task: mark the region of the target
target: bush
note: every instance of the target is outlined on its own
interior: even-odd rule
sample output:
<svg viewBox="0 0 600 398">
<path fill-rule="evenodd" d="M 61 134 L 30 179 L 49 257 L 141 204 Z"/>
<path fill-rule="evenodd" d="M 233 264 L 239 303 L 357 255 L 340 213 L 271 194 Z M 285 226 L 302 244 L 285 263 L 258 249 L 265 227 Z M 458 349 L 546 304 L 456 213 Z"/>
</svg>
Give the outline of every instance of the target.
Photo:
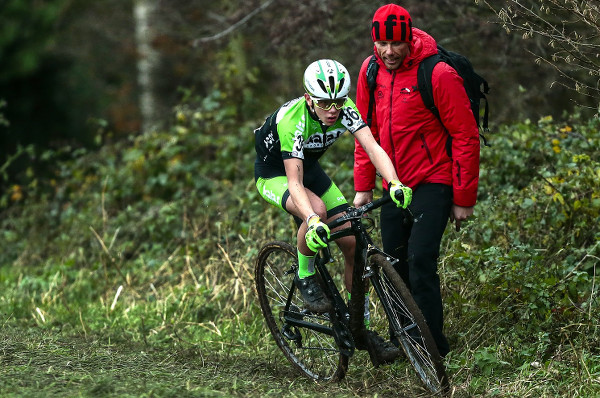
<svg viewBox="0 0 600 398">
<path fill-rule="evenodd" d="M 587 352 L 597 350 L 581 338 L 583 333 L 594 335 L 594 326 L 600 321 L 595 278 L 600 257 L 600 231 L 594 227 L 600 223 L 600 165 L 596 148 L 600 146 L 599 120 L 580 121 L 575 115 L 565 122 L 556 122 L 550 117 L 543 118 L 536 124 L 527 121 L 514 126 L 506 126 L 493 136 L 492 148 L 482 148 L 482 165 L 480 189 L 484 194 L 476 209 L 476 219 L 461 230 L 459 238 L 452 234 L 446 234 L 446 255 L 442 262 L 448 319 L 462 346 L 482 350 L 480 362 L 488 357 L 490 346 L 496 351 L 494 364 L 501 368 L 501 361 L 526 365 L 534 359 L 543 362 L 560 355 L 567 343 Z M 579 359 L 570 355 L 573 367 Z"/>
<path fill-rule="evenodd" d="M 170 130 L 153 132 L 104 146 L 99 152 L 46 152 L 47 160 L 57 159 L 50 180 L 30 174 L 19 198 L 6 196 L 0 220 L 0 310 L 12 328 L 32 325 L 79 335 L 94 334 L 112 342 L 142 342 L 146 345 L 202 345 L 246 347 L 246 339 L 264 339 L 264 332 L 254 297 L 252 269 L 258 249 L 268 239 L 294 240 L 294 223 L 284 213 L 263 202 L 255 188 L 252 172 L 254 158 L 252 124 L 236 125 L 226 114 L 232 110 L 219 105 L 219 95 L 186 101 L 178 107 Z M 481 194 L 475 219 L 465 224 L 458 236 L 449 230 L 444 238 L 440 272 L 446 309 L 447 332 L 454 350 L 447 361 L 455 383 L 472 395 L 505 389 L 498 374 L 510 379 L 530 375 L 544 366 L 543 391 L 563 391 L 565 380 L 590 380 L 598 366 L 598 316 L 597 287 L 594 283 L 599 256 L 600 166 L 596 148 L 600 146 L 599 120 L 582 121 L 575 115 L 560 123 L 549 117 L 504 127 L 491 136 L 492 147 L 482 149 Z M 324 157 L 324 165 L 347 195 L 352 195 L 352 140 L 349 136 Z M 593 373 L 570 375 L 571 370 L 585 368 Z"/>
</svg>

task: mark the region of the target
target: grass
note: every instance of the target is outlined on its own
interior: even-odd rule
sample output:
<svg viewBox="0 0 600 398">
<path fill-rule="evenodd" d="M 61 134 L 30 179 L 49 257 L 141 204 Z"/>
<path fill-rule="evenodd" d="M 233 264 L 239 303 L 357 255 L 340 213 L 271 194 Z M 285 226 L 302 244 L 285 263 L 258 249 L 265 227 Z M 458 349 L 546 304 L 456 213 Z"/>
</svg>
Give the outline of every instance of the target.
<svg viewBox="0 0 600 398">
<path fill-rule="evenodd" d="M 24 196 L 1 209 L 0 224 L 0 389 L 6 397 L 172 397 L 270 397 L 347 397 L 428 396 L 405 362 L 374 369 L 363 351 L 352 358 L 347 378 L 338 383 L 319 385 L 296 374 L 276 347 L 262 319 L 253 291 L 253 264 L 261 244 L 274 239 L 294 241 L 293 222 L 281 212 L 264 204 L 252 184 L 252 144 L 226 133 L 213 138 L 179 129 L 177 133 L 154 133 L 56 162 L 54 179 L 39 178 L 20 188 Z M 554 134 L 561 129 L 546 120 L 544 124 L 506 126 L 482 160 L 483 197 L 476 209 L 476 217 L 456 233 L 449 228 L 444 239 L 440 264 L 446 319 L 446 332 L 454 349 L 446 360 L 454 397 L 599 397 L 600 389 L 600 342 L 597 270 L 599 253 L 600 189 L 596 150 L 599 139 L 597 126 L 577 125 L 578 136 Z M 348 197 L 352 198 L 351 140 L 337 145 L 323 162 Z M 567 150 L 588 154 L 574 157 Z"/>
<path fill-rule="evenodd" d="M 86 397 L 119 396 L 127 397 L 266 396 L 300 397 L 305 396 L 396 396 L 397 388 L 408 388 L 406 396 L 422 396 L 418 388 L 403 386 L 397 376 L 390 378 L 385 369 L 375 370 L 368 367 L 366 355 L 359 353 L 346 379 L 338 384 L 320 385 L 298 376 L 275 350 L 269 338 L 250 344 L 229 344 L 209 339 L 192 344 L 181 341 L 166 345 L 150 345 L 119 339 L 106 339 L 106 335 L 70 336 L 63 332 L 32 327 L 25 334 L 23 329 L 3 329 L 1 383 L 3 396 L 12 397 L 41 396 L 77 396 Z"/>
<path fill-rule="evenodd" d="M 228 255 L 221 251 L 222 261 L 210 261 L 201 276 L 193 277 L 191 271 L 176 279 L 177 284 L 160 286 L 143 294 L 142 288 L 129 287 L 116 296 L 117 288 L 100 297 L 85 310 L 66 310 L 58 297 L 62 295 L 52 282 L 46 285 L 45 300 L 58 308 L 32 311 L 29 317 L 13 318 L 9 314 L 2 326 L 0 389 L 6 397 L 51 396 L 102 397 L 106 396 L 143 397 L 281 396 L 286 397 L 321 396 L 342 397 L 385 396 L 427 397 L 407 363 L 373 369 L 365 353 L 360 352 L 352 359 L 347 377 L 338 384 L 316 384 L 297 375 L 273 343 L 256 306 L 249 269 L 241 266 L 240 284 L 217 275 L 231 263 L 240 267 L 242 254 Z M 447 365 L 452 379 L 453 397 L 490 396 L 540 397 L 571 396 L 592 397 L 600 394 L 600 367 L 596 348 L 559 336 L 558 347 L 551 358 L 534 365 L 538 357 L 531 357 L 531 363 L 517 364 L 513 333 L 497 334 L 495 318 L 504 316 L 501 305 L 497 311 L 479 319 L 467 330 L 459 319 L 450 318 L 448 332 L 455 350 L 448 356 Z M 578 333 L 599 336 L 595 326 L 580 324 L 563 327 L 578 329 Z M 210 293 L 201 293 L 212 280 L 216 284 Z M 178 261 L 173 258 L 167 267 L 175 267 Z M 85 278 L 76 279 L 74 284 L 82 283 Z M 244 291 L 236 294 L 235 285 Z M 216 304 L 224 299 L 222 307 Z M 236 310 L 240 301 L 245 303 Z"/>
<path fill-rule="evenodd" d="M 118 330 L 83 334 L 55 327 L 41 327 L 34 325 L 16 328 L 6 326 L 2 328 L 0 387 L 5 397 L 52 396 L 100 397 L 109 396 L 136 397 L 161 397 L 282 396 L 286 397 L 321 396 L 344 397 L 380 396 L 428 397 L 416 381 L 412 371 L 405 363 L 373 369 L 365 353 L 359 352 L 351 362 L 347 377 L 339 383 L 320 385 L 298 376 L 274 346 L 255 308 L 252 316 L 235 318 L 236 322 L 223 322 L 211 332 L 197 324 L 192 327 L 197 333 L 193 341 L 188 340 L 194 333 L 188 332 L 183 338 L 174 327 L 168 342 L 152 337 L 132 339 L 130 331 Z M 514 369 L 509 361 L 492 369 L 485 367 L 486 352 L 490 361 L 496 363 L 492 346 L 486 350 L 463 347 L 464 341 L 459 341 L 457 349 L 449 358 L 448 365 L 452 380 L 454 397 L 491 396 L 553 397 L 560 396 L 596 397 L 600 391 L 598 360 L 580 357 L 586 354 L 565 343 L 557 356 L 547 363 Z M 567 377 L 570 360 L 579 361 L 578 371 Z M 595 369 L 583 367 L 587 361 L 597 364 Z"/>
</svg>

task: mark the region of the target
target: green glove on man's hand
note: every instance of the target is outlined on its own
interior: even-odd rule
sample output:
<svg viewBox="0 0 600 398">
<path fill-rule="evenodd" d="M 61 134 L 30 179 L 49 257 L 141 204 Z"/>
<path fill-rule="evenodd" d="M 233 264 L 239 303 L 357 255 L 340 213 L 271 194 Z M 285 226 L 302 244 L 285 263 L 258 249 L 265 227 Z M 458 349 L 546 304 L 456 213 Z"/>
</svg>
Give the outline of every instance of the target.
<svg viewBox="0 0 600 398">
<path fill-rule="evenodd" d="M 404 185 L 398 180 L 392 180 L 389 184 L 389 189 L 390 195 L 395 204 L 400 208 L 406 209 L 410 204 L 412 200 L 412 189 Z M 398 195 L 399 192 L 402 195 Z M 399 198 L 396 197 L 397 194 Z"/>
<path fill-rule="evenodd" d="M 327 247 L 327 241 L 324 241 L 317 233 L 317 228 L 322 227 L 326 232 L 326 240 L 329 240 L 330 236 L 330 231 L 327 225 L 320 221 L 320 217 L 314 215 L 308 219 L 308 229 L 305 235 L 306 243 L 309 249 L 314 252 L 318 252 L 319 249 Z"/>
</svg>

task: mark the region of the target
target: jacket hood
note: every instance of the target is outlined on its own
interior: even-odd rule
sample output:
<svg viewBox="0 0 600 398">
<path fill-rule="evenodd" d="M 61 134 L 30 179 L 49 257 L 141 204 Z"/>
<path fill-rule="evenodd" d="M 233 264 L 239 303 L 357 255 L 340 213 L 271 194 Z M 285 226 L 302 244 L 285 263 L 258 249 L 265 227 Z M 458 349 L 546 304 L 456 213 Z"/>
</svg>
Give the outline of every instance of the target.
<svg viewBox="0 0 600 398">
<path fill-rule="evenodd" d="M 417 28 L 412 27 L 413 38 L 409 45 L 410 47 L 410 54 L 405 59 L 401 68 L 409 68 L 420 63 L 425 58 L 437 53 L 437 44 L 434 38 L 427 33 Z M 374 52 L 380 65 L 381 66 L 385 67 L 376 50 L 376 46 L 374 46 Z"/>
</svg>

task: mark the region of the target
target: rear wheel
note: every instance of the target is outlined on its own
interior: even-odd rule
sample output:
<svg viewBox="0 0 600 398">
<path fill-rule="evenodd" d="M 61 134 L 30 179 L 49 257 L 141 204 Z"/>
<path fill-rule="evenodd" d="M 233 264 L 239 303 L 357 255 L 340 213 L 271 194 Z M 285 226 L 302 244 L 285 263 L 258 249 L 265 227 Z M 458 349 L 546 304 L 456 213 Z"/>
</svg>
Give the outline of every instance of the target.
<svg viewBox="0 0 600 398">
<path fill-rule="evenodd" d="M 384 336 L 390 334 L 396 338 L 391 340 L 402 347 L 409 361 L 428 390 L 437 394 L 447 392 L 449 388 L 448 378 L 444 366 L 431 333 L 420 310 L 407 287 L 386 257 L 380 254 L 376 254 L 368 258 L 371 266 L 380 270 L 371 278 L 376 278 L 381 288 L 380 302 L 376 302 L 372 316 L 372 327 Z"/>
<path fill-rule="evenodd" d="M 346 372 L 348 364 L 348 357 L 340 353 L 333 336 L 313 330 L 309 327 L 298 327 L 298 322 L 303 322 L 330 327 L 329 315 L 317 315 L 304 310 L 302 298 L 293 283 L 294 276 L 297 271 L 297 249 L 288 243 L 276 241 L 266 244 L 259 253 L 255 269 L 255 280 L 258 299 L 268 327 L 277 344 L 294 367 L 309 378 L 320 381 L 333 381 L 342 379 Z"/>
</svg>

